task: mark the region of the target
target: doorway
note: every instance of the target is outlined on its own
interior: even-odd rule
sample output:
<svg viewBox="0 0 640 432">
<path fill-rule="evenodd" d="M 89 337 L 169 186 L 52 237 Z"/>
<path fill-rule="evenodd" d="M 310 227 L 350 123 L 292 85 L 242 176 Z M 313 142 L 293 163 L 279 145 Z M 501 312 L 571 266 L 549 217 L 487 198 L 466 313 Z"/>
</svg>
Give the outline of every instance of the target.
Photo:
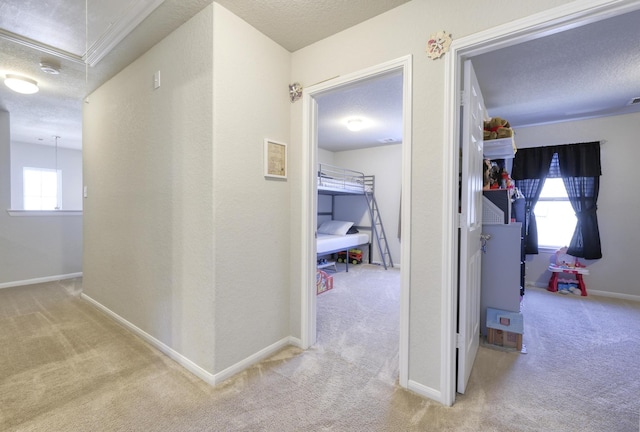
<svg viewBox="0 0 640 432">
<path fill-rule="evenodd" d="M 316 257 L 315 240 L 317 221 L 317 205 L 318 127 L 318 106 L 316 98 L 327 92 L 395 72 L 402 72 L 402 112 L 402 181 L 400 229 L 402 233 L 400 252 L 402 259 L 400 290 L 399 376 L 401 386 L 406 387 L 408 380 L 408 346 L 409 324 L 408 316 L 409 306 L 410 230 L 411 142 L 411 57 L 407 56 L 360 71 L 315 85 L 305 90 L 303 98 L 303 195 L 303 244 L 301 256 L 302 267 L 301 276 L 303 283 L 301 287 L 301 345 L 305 349 L 316 343 L 316 322 L 317 318 L 315 277 L 316 273 Z"/>
<path fill-rule="evenodd" d="M 455 400 L 456 341 L 457 305 L 458 243 L 457 222 L 458 218 L 457 203 L 453 198 L 458 196 L 458 173 L 457 169 L 460 131 L 459 126 L 461 121 L 458 104 L 464 61 L 474 56 L 576 27 L 636 10 L 640 9 L 640 2 L 621 2 L 609 0 L 595 1 L 588 5 L 573 4 L 557 8 L 457 40 L 452 44 L 445 68 L 445 153 L 445 196 L 449 198 L 445 205 L 444 230 L 447 234 L 444 240 L 443 254 L 448 257 L 444 274 L 444 285 L 450 288 L 443 293 L 443 371 L 442 402 L 450 406 Z"/>
</svg>

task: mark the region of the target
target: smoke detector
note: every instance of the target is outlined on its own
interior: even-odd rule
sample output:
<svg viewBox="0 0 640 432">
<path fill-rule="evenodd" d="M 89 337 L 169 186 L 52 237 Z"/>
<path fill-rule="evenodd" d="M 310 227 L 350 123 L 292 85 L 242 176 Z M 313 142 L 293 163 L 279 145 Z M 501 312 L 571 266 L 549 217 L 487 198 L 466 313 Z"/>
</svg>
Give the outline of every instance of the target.
<svg viewBox="0 0 640 432">
<path fill-rule="evenodd" d="M 59 66 L 57 66 L 51 63 L 45 62 L 41 62 L 40 65 L 41 70 L 46 73 L 56 75 L 60 73 L 59 68 Z"/>
</svg>

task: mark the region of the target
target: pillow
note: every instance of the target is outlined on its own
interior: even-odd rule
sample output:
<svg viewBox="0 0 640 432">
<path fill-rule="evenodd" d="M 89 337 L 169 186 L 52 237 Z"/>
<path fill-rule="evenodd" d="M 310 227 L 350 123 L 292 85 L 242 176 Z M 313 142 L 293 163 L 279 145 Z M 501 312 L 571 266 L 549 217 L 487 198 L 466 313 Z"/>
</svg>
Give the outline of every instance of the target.
<svg viewBox="0 0 640 432">
<path fill-rule="evenodd" d="M 354 222 L 341 221 L 335 220 L 330 220 L 322 223 L 318 229 L 318 233 L 325 234 L 335 235 L 339 235 L 344 236 L 354 223 Z"/>
</svg>

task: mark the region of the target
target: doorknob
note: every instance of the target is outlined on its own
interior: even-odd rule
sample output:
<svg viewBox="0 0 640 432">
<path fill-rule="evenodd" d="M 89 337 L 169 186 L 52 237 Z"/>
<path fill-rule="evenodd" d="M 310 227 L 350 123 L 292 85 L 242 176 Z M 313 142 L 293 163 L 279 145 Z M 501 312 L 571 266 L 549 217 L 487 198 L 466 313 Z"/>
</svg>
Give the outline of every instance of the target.
<svg viewBox="0 0 640 432">
<path fill-rule="evenodd" d="M 486 254 L 486 249 L 487 241 L 491 239 L 491 235 L 489 234 L 487 234 L 481 233 L 480 237 L 481 241 L 481 248 L 482 252 Z"/>
</svg>

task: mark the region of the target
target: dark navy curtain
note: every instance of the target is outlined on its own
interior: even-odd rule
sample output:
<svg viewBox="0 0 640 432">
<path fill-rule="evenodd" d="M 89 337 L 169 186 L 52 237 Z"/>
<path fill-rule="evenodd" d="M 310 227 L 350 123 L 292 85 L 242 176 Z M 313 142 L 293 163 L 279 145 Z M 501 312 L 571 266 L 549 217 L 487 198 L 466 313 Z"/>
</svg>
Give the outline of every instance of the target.
<svg viewBox="0 0 640 432">
<path fill-rule="evenodd" d="M 533 210 L 538 200 L 545 179 L 549 172 L 551 161 L 554 155 L 550 147 L 538 147 L 534 148 L 518 149 L 513 164 L 511 177 L 515 180 L 515 185 L 525 197 L 525 254 L 538 254 L 538 247 L 537 224 L 534 212 Z"/>
<path fill-rule="evenodd" d="M 525 253 L 538 253 L 537 228 L 533 211 L 546 177 L 562 177 L 569 199 L 576 214 L 577 224 L 568 249 L 570 255 L 587 259 L 598 259 L 602 257 L 599 231 L 597 219 L 597 201 L 599 190 L 599 179 L 601 175 L 600 142 L 583 143 L 524 149 L 519 149 L 515 156 L 512 176 L 527 201 L 527 210 L 525 244 Z M 531 198 L 529 198 L 525 190 L 529 191 Z"/>
</svg>

